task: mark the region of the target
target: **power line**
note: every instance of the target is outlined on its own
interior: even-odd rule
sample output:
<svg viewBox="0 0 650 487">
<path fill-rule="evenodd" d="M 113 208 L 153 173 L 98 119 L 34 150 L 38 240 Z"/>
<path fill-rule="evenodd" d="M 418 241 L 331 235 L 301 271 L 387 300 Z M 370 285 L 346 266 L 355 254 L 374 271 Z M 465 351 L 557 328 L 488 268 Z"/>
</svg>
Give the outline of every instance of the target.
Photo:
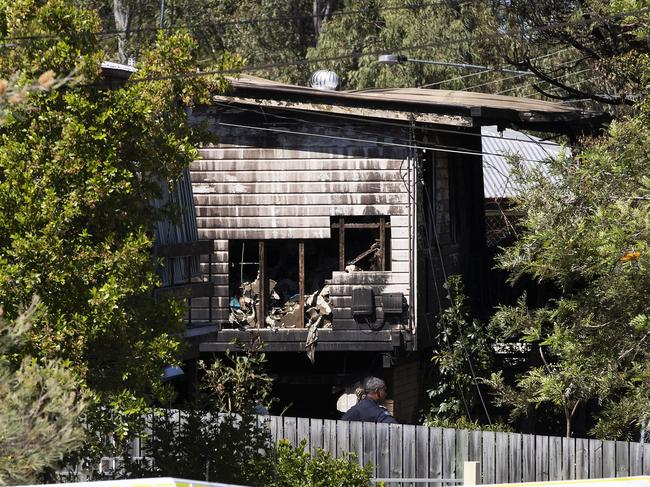
<svg viewBox="0 0 650 487">
<path fill-rule="evenodd" d="M 110 36 L 129 33 L 168 31 L 205 27 L 218 27 L 234 25 L 253 25 L 278 22 L 284 22 L 298 20 L 305 20 L 325 17 L 322 15 L 312 14 L 310 15 L 293 15 L 259 18 L 253 18 L 205 23 L 191 23 L 168 27 L 145 27 L 126 30 L 122 30 L 116 29 L 97 32 L 96 35 L 103 36 Z M 375 9 L 366 9 L 344 10 L 333 12 L 329 17 L 334 17 L 367 13 L 374 10 L 385 11 L 414 10 L 434 6 L 439 6 L 444 3 L 439 1 L 414 4 L 402 6 L 395 6 L 379 7 Z M 41 35 L 8 37 L 4 38 L 0 38 L 0 42 L 11 40 L 31 40 L 60 38 L 62 34 L 43 34 Z M 465 3 L 473 3 L 469 0 L 465 0 Z M 483 0 L 477 0 L 476 3 L 480 3 Z"/>
<path fill-rule="evenodd" d="M 454 81 L 484 74 L 491 72 L 496 72 L 500 71 L 496 68 L 476 73 L 471 73 L 466 75 L 458 76 L 448 79 L 440 81 L 433 83 L 425 84 L 418 87 L 422 88 L 427 88 L 435 86 L 448 82 Z M 530 59 L 530 61 L 533 61 L 550 57 L 564 51 L 568 50 L 568 48 L 563 48 L 548 54 L 538 56 Z M 517 77 L 524 76 L 524 73 L 516 76 L 512 76 L 511 78 L 515 78 Z"/>
<path fill-rule="evenodd" d="M 497 92 L 496 94 L 500 95 L 519 89 L 523 89 L 527 87 L 532 86 L 535 82 L 530 82 L 523 85 L 511 88 Z M 577 75 L 593 69 L 589 66 L 588 68 L 574 72 L 567 73 L 561 76 L 556 77 L 555 79 L 562 79 L 573 75 Z"/>
<path fill-rule="evenodd" d="M 461 92 L 462 91 L 470 91 L 477 88 L 489 85 L 496 83 L 505 81 L 521 77 L 523 75 L 515 75 L 511 76 L 494 80 L 471 86 L 462 88 Z M 573 63 L 580 60 L 580 57 L 572 60 L 561 63 L 555 66 L 558 67 L 565 66 L 565 65 Z"/>
<path fill-rule="evenodd" d="M 424 88 L 422 89 L 428 88 L 449 82 L 455 81 L 471 77 L 479 76 L 480 75 L 487 74 L 491 72 L 495 72 L 494 68 L 474 73 L 470 73 L 465 75 L 458 76 L 433 83 L 430 83 L 417 86 L 417 88 Z"/>
<path fill-rule="evenodd" d="M 364 57 L 385 54 L 385 49 L 368 52 L 354 52 L 349 54 L 319 58 L 296 60 L 292 62 L 284 62 L 247 66 L 235 69 L 202 71 L 198 72 L 177 73 L 173 75 L 141 78 L 137 79 L 129 79 L 129 82 L 155 81 L 215 75 L 232 74 L 244 72 L 279 68 L 284 67 L 302 66 L 322 62 Z M 539 32 L 567 26 L 591 23 L 597 20 L 601 20 L 624 17 L 640 13 L 650 12 L 650 8 L 610 15 L 551 24 L 530 29 L 525 33 Z M 401 47 L 396 51 L 407 51 L 452 45 L 477 40 L 511 36 L 515 34 L 503 33 L 496 33 L 468 37 L 461 39 L 449 40 L 433 44 Z"/>
<path fill-rule="evenodd" d="M 492 138 L 500 140 L 519 142 L 521 140 L 514 137 L 491 135 L 483 135 L 478 133 L 432 127 L 425 127 L 419 126 L 417 130 L 427 132 L 452 134 L 455 135 L 463 135 L 484 138 Z M 237 107 L 241 110 L 258 113 L 277 118 L 286 119 L 308 123 L 314 123 L 294 116 L 282 116 L 251 108 L 247 108 Z M 358 121 L 358 117 L 347 115 L 335 114 L 327 112 L 318 112 L 319 115 L 330 118 L 354 121 Z M 377 125 L 405 128 L 404 124 L 381 120 L 367 119 L 365 121 L 372 124 Z M 297 111 L 306 114 L 313 114 L 313 111 L 296 108 L 272 107 L 276 110 L 282 110 L 292 112 Z M 536 143 L 553 147 L 558 144 L 545 141 L 539 142 Z M 213 103 L 223 106 L 230 106 L 229 103 L 215 101 Z M 337 126 L 320 124 L 329 128 L 335 128 Z"/>
<path fill-rule="evenodd" d="M 565 86 L 570 87 L 576 87 L 582 84 L 583 83 L 591 82 L 596 80 L 601 79 L 605 76 L 603 75 L 599 75 L 585 80 L 580 80 L 576 82 L 568 84 L 565 84 Z M 553 89 L 556 93 L 560 93 L 563 89 L 564 88 L 557 86 L 559 87 L 554 87 Z M 532 97 L 533 94 L 529 94 L 531 95 L 525 96 L 528 98 Z M 543 93 L 539 93 L 542 94 L 543 96 Z"/>
<path fill-rule="evenodd" d="M 306 65 L 329 61 L 358 58 L 386 54 L 385 49 L 368 52 L 355 52 L 344 55 L 310 59 L 302 59 L 291 62 L 267 63 L 269 64 L 246 66 L 234 69 L 202 71 L 198 72 L 177 73 L 172 75 L 141 78 L 127 80 L 131 82 L 156 81 L 216 75 L 233 74 L 244 72 Z M 650 12 L 650 7 L 639 10 L 589 18 L 544 25 L 527 30 L 526 33 L 540 32 L 557 28 L 594 22 L 600 20 L 604 20 L 625 17 L 641 13 Z M 401 52 L 414 50 L 448 46 L 478 40 L 512 36 L 512 33 L 496 32 L 498 33 L 473 36 L 460 39 L 453 39 L 436 43 L 402 47 L 396 50 Z"/>
<path fill-rule="evenodd" d="M 399 147 L 409 149 L 420 149 L 425 151 L 430 150 L 435 152 L 439 152 L 479 156 L 488 155 L 504 157 L 504 154 L 468 150 L 456 147 L 442 146 L 413 145 L 395 142 L 380 141 L 368 139 L 349 137 L 321 134 L 284 129 L 237 124 L 224 122 L 220 122 L 219 125 L 256 131 L 266 131 L 294 135 L 299 135 L 309 137 L 323 138 L 333 140 L 340 140 L 386 146 Z M 539 161 L 522 157 L 520 160 L 528 162 L 539 162 Z"/>
</svg>

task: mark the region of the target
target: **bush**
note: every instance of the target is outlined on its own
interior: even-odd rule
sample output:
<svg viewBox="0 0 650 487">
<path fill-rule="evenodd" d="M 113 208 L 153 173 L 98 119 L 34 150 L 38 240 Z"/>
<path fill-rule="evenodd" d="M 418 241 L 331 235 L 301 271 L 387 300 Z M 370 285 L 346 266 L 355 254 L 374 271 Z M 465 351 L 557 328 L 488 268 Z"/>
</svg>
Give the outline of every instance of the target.
<svg viewBox="0 0 650 487">
<path fill-rule="evenodd" d="M 120 475 L 128 478 L 152 476 L 164 476 L 249 485 L 268 485 L 273 471 L 273 447 L 267 423 L 257 419 L 256 407 L 268 404 L 272 380 L 265 371 L 266 357 L 258 340 L 243 346 L 243 353 L 238 355 L 227 352 L 223 359 L 216 359 L 210 366 L 200 363 L 204 373 L 200 395 L 196 402 L 183 411 L 165 409 L 156 411 L 152 414 L 145 449 L 146 460 L 136 462 L 125 455 Z"/>
<path fill-rule="evenodd" d="M 192 409 L 178 412 L 173 410 L 162 410 L 153 415 L 150 424 L 151 430 L 146 441 L 145 449 L 146 459 L 141 461 L 134 461 L 125 455 L 119 476 L 127 478 L 150 477 L 160 477 L 164 476 L 250 485 L 268 485 L 272 468 L 272 457 L 266 454 L 272 449 L 270 433 L 265 424 L 259 423 L 253 414 L 212 413 L 201 409 Z"/>
<path fill-rule="evenodd" d="M 349 454 L 342 458 L 334 459 L 329 452 L 319 448 L 312 457 L 305 449 L 305 443 L 304 439 L 297 448 L 293 448 L 285 439 L 278 443 L 276 453 L 276 467 L 274 481 L 268 485 L 272 487 L 316 487 L 320 486 L 337 487 L 365 487 L 371 485 L 372 465 L 360 466 L 354 454 Z"/>
</svg>

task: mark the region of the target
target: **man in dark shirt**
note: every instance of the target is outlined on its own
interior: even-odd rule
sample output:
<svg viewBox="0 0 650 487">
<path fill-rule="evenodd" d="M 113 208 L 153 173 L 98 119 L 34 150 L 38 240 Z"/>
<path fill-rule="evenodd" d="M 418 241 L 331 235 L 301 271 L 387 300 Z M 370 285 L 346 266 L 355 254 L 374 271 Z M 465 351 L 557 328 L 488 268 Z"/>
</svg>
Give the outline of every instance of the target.
<svg viewBox="0 0 650 487">
<path fill-rule="evenodd" d="M 342 420 L 355 421 L 385 423 L 391 423 L 396 424 L 397 422 L 393 416 L 382 405 L 386 398 L 386 386 L 383 380 L 375 377 L 369 377 L 364 382 L 364 387 L 365 397 L 343 415 Z"/>
</svg>

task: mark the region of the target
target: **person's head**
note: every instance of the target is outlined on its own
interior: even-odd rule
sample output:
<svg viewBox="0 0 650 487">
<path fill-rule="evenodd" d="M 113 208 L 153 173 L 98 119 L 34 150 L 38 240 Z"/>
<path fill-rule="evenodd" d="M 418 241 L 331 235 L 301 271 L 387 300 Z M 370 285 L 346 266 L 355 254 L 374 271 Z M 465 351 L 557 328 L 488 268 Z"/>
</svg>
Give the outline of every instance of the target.
<svg viewBox="0 0 650 487">
<path fill-rule="evenodd" d="M 376 377 L 367 377 L 364 382 L 364 390 L 367 397 L 371 399 L 380 404 L 384 402 L 386 398 L 387 391 L 385 382 L 383 380 Z"/>
</svg>

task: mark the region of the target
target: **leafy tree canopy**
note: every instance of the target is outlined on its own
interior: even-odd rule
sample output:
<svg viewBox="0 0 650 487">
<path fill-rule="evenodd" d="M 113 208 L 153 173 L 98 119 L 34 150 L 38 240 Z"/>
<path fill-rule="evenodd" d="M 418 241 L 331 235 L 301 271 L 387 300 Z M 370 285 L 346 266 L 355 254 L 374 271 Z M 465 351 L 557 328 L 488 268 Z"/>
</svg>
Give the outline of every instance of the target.
<svg viewBox="0 0 650 487">
<path fill-rule="evenodd" d="M 163 364 L 176 361 L 183 308 L 173 301 L 154 301 L 151 292 L 158 281 L 151 253 L 155 221 L 173 217 L 173 208 L 152 209 L 150 201 L 161 196 L 161 184 L 172 183 L 197 155 L 195 147 L 203 132 L 187 124 L 184 106 L 207 101 L 212 91 L 227 87 L 223 77 L 176 77 L 172 75 L 196 72 L 195 41 L 185 32 L 158 36 L 154 46 L 144 51 L 139 69 L 124 86 L 108 88 L 102 80 L 99 66 L 105 55 L 98 40 L 99 20 L 94 12 L 78 8 L 70 0 L 0 0 L 0 35 L 6 39 L 21 39 L 0 54 L 0 78 L 9 79 L 18 75 L 28 81 L 49 70 L 61 76 L 73 75 L 76 82 L 58 90 L 32 93 L 27 104 L 12 105 L 0 130 L 0 304 L 11 319 L 36 294 L 43 300 L 23 352 L 44 359 L 58 358 L 67 363 L 100 403 L 123 412 L 136 412 L 147 401 L 163 394 L 160 377 Z M 240 61 L 222 55 L 215 69 L 233 68 Z"/>
<path fill-rule="evenodd" d="M 516 244 L 505 250 L 500 259 L 499 266 L 510 271 L 513 280 L 525 274 L 537 280 L 554 283 L 560 292 L 560 296 L 541 309 L 530 310 L 523 299 L 517 307 L 503 307 L 494 320 L 506 333 L 539 345 L 543 365 L 529 371 L 518 381 L 519 391 L 502 391 L 507 402 L 516 406 L 519 399 L 529 404 L 552 403 L 564 411 L 567 422 L 567 434 L 571 433 L 571 418 L 576 409 L 591 401 L 597 403 L 601 412 L 594 430 L 599 436 L 618 438 L 627 437 L 645 426 L 650 418 L 649 399 L 650 363 L 647 342 L 650 337 L 650 310 L 647 297 L 650 293 L 650 269 L 648 265 L 650 234 L 650 185 L 647 141 L 650 136 L 650 112 L 646 101 L 636 115 L 614 122 L 603 137 L 587 143 L 583 151 L 575 156 L 548 161 L 548 174 L 518 169 L 518 180 L 526 187 L 518 208 L 526 215 L 523 221 L 524 230 Z M 515 412 L 525 412 L 525 408 L 517 406 Z"/>
</svg>

